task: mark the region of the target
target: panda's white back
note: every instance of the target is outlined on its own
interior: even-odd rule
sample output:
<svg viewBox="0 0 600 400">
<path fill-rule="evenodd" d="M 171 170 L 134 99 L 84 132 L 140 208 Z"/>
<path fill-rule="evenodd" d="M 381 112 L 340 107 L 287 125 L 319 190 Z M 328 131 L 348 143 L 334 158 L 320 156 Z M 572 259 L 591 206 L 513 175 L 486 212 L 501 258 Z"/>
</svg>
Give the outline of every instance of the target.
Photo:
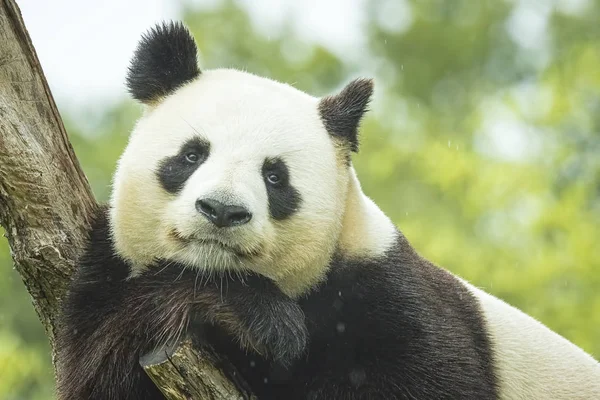
<svg viewBox="0 0 600 400">
<path fill-rule="evenodd" d="M 483 313 L 495 358 L 495 364 L 502 398 L 509 400 L 516 399 L 532 399 L 536 400 L 553 399 L 575 400 L 600 399 L 600 364 L 587 353 L 533 318 L 503 301 L 461 280 L 478 300 Z"/>
</svg>

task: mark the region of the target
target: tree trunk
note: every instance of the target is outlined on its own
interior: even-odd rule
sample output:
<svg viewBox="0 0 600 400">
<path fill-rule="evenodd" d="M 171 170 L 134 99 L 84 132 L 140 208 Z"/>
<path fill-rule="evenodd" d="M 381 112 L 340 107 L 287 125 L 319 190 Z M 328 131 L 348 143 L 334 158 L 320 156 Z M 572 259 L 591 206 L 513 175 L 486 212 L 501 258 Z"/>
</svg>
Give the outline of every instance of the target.
<svg viewBox="0 0 600 400">
<path fill-rule="evenodd" d="M 18 7 L 13 0 L 0 0 L 0 223 L 5 229 L 15 266 L 32 298 L 34 307 L 53 347 L 56 330 L 56 319 L 59 305 L 84 244 L 89 226 L 89 217 L 97 206 L 87 180 L 74 153 Z M 195 348 L 187 341 L 169 357 L 150 358 L 142 363 L 149 374 L 169 399 L 233 399 L 248 398 L 225 378 L 224 373 L 213 365 L 218 358 L 207 349 Z M 56 355 L 53 349 L 53 362 Z"/>
</svg>

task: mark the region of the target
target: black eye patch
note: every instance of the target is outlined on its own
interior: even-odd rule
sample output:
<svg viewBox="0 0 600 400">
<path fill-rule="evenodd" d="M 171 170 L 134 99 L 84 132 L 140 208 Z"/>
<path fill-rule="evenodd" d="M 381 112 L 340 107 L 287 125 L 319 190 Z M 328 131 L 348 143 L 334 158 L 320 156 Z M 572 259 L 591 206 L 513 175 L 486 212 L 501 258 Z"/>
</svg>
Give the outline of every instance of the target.
<svg viewBox="0 0 600 400">
<path fill-rule="evenodd" d="M 284 161 L 278 158 L 265 159 L 262 169 L 262 173 L 265 183 L 267 191 L 269 206 L 269 211 L 272 218 L 278 220 L 282 220 L 292 215 L 298 210 L 301 203 L 301 194 L 291 185 L 289 171 Z"/>
<path fill-rule="evenodd" d="M 174 194 L 178 193 L 183 187 L 185 183 L 189 178 L 208 157 L 210 149 L 210 144 L 199 138 L 192 138 L 183 144 L 177 154 L 163 159 L 160 163 L 156 173 L 161 186 L 168 192 Z"/>
</svg>

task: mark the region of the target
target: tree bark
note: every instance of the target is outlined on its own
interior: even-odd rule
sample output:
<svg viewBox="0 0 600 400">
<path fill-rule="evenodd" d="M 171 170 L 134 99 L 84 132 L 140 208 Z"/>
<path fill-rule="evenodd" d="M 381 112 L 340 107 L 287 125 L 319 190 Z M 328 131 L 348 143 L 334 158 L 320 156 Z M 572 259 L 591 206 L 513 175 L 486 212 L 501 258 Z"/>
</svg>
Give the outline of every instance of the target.
<svg viewBox="0 0 600 400">
<path fill-rule="evenodd" d="M 69 280 L 84 245 L 89 227 L 89 218 L 97 205 L 87 180 L 75 155 L 18 7 L 14 0 L 0 0 L 0 224 L 4 227 L 15 266 L 32 298 L 33 304 L 53 347 L 56 330 L 56 317 Z M 206 349 L 191 346 L 189 341 L 176 350 L 172 356 L 152 360 L 145 368 L 169 399 L 238 399 L 249 397 L 237 389 L 213 363 L 219 358 Z M 56 356 L 53 349 L 53 363 Z"/>
<path fill-rule="evenodd" d="M 38 59 L 17 6 L 12 0 L 4 0 L 0 9 L 0 220 L 6 232 L 15 266 L 33 299 L 34 306 L 52 343 L 55 332 L 55 318 L 58 306 L 85 240 L 86 231 L 89 227 L 87 218 L 93 211 L 95 202 L 88 183 L 74 154 L 55 103 L 44 76 Z"/>
<path fill-rule="evenodd" d="M 245 383 L 240 378 L 236 379 L 236 371 L 224 360 L 218 357 L 216 353 L 207 348 L 195 347 L 190 340 L 186 340 L 174 349 L 157 349 L 154 353 L 144 356 L 140 361 L 146 372 L 163 393 L 168 400 L 206 399 L 249 400 L 255 399 Z M 232 377 L 234 384 L 227 378 Z M 220 370 L 214 367 L 220 365 Z"/>
</svg>

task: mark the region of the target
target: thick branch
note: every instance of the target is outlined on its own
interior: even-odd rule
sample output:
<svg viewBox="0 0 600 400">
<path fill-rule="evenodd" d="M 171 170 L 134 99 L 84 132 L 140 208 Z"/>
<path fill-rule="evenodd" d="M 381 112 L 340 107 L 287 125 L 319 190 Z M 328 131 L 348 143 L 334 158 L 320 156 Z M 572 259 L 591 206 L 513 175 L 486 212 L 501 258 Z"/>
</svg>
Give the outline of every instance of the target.
<svg viewBox="0 0 600 400">
<path fill-rule="evenodd" d="M 205 399 L 209 400 L 220 399 L 232 400 L 255 399 L 249 390 L 245 390 L 245 383 L 235 379 L 236 372 L 226 363 L 219 359 L 214 352 L 196 347 L 189 340 L 184 342 L 175 349 L 158 349 L 154 352 L 143 357 L 140 362 L 149 376 L 162 391 L 168 400 Z M 229 375 L 237 383 L 237 387 L 228 380 Z M 215 365 L 221 366 L 220 370 L 214 369 Z M 230 372 L 228 377 L 224 372 Z"/>
<path fill-rule="evenodd" d="M 0 0 L 0 223 L 5 229 L 15 266 L 32 298 L 35 309 L 53 346 L 56 329 L 56 317 L 59 305 L 84 244 L 89 223 L 88 219 L 96 206 L 90 187 L 70 144 L 65 129 L 15 0 Z M 218 359 L 204 350 L 194 348 L 188 344 L 173 354 L 173 362 L 159 364 L 147 368 L 151 376 L 172 399 L 186 398 L 211 399 L 228 398 L 243 398 L 212 362 Z"/>
<path fill-rule="evenodd" d="M 16 4 L 11 0 L 1 2 L 0 10 L 0 220 L 6 231 L 15 265 L 32 297 L 35 308 L 52 342 L 55 331 L 54 319 L 59 302 L 65 291 L 67 282 L 83 244 L 88 223 L 87 218 L 91 213 L 95 204 L 89 185 L 74 154 L 58 111 L 45 79 L 38 59 Z"/>
</svg>

